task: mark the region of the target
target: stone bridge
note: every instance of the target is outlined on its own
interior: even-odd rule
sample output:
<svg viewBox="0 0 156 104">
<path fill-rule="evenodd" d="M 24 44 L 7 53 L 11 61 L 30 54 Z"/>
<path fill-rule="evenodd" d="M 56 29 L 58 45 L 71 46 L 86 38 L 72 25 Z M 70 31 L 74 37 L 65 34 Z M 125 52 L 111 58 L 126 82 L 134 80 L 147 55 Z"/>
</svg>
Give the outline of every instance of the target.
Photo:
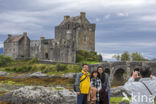
<svg viewBox="0 0 156 104">
<path fill-rule="evenodd" d="M 152 70 L 152 74 L 155 75 L 156 75 L 156 61 L 148 61 L 146 62 L 104 62 L 99 64 L 95 64 L 89 65 L 89 72 L 92 72 L 93 70 L 97 70 L 98 65 L 99 66 L 102 66 L 105 72 L 109 74 L 110 76 L 111 83 L 115 85 L 119 84 L 119 85 L 124 83 L 128 78 L 130 78 L 131 75 L 134 69 L 139 68 L 137 69 L 142 69 L 140 68 L 146 65 L 150 66 Z"/>
</svg>

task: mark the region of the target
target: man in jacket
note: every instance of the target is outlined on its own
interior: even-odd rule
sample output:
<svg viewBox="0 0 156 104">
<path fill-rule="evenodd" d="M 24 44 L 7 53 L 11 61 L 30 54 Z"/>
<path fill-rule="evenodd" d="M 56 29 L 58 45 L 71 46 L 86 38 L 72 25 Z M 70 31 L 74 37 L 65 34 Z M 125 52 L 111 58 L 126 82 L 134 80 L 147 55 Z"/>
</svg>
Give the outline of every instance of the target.
<svg viewBox="0 0 156 104">
<path fill-rule="evenodd" d="M 100 92 L 101 92 L 100 97 L 101 98 L 100 101 L 101 99 L 100 103 L 103 104 L 104 103 L 109 104 L 110 102 L 110 82 L 109 75 L 106 73 L 104 71 L 102 66 L 98 66 L 97 70 L 99 74 L 98 76 L 101 80 L 102 84 L 102 88 Z"/>
<path fill-rule="evenodd" d="M 144 67 L 140 70 L 141 78 L 138 82 L 134 80 L 138 79 L 138 75 L 137 74 L 136 76 L 137 72 L 133 72 L 132 78 L 126 82 L 126 85 L 125 83 L 124 88 L 129 95 L 131 95 L 131 99 L 130 104 L 154 104 L 154 98 L 156 95 L 156 79 L 152 78 L 151 77 L 151 71 L 149 66 L 146 66 Z"/>
<path fill-rule="evenodd" d="M 83 64 L 82 67 L 82 71 L 76 75 L 75 83 L 74 87 L 75 85 L 75 90 L 77 93 L 77 104 L 87 104 L 87 96 L 89 92 L 90 86 L 90 73 L 88 71 L 88 65 L 87 64 Z"/>
</svg>

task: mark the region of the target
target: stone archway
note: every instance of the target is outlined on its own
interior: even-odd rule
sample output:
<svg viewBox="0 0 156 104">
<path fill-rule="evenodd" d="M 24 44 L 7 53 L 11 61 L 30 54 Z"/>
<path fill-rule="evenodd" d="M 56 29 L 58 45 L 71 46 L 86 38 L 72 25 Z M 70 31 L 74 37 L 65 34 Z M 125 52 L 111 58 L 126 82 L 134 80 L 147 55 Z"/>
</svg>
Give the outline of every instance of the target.
<svg viewBox="0 0 156 104">
<path fill-rule="evenodd" d="M 123 70 L 125 69 L 120 68 L 116 70 L 114 74 L 114 79 L 118 81 L 120 81 L 124 80 L 124 79 L 123 75 L 125 71 Z"/>
<path fill-rule="evenodd" d="M 115 86 L 123 85 L 125 81 L 125 79 L 126 75 L 127 77 L 126 72 L 123 68 L 119 68 L 115 70 L 113 74 L 113 83 L 111 83 Z"/>
</svg>

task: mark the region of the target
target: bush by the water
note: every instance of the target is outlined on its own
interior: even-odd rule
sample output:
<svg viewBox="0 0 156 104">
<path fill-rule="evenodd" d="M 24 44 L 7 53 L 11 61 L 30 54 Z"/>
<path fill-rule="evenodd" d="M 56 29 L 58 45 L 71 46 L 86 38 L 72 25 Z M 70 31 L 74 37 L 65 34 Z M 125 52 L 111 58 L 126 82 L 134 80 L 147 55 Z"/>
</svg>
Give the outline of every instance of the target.
<svg viewBox="0 0 156 104">
<path fill-rule="evenodd" d="M 8 64 L 14 61 L 13 58 L 12 58 L 8 56 L 0 55 L 0 67 Z"/>
<path fill-rule="evenodd" d="M 102 60 L 102 56 L 97 54 L 97 53 L 93 51 L 91 52 L 86 51 L 82 50 L 80 50 L 76 52 L 76 61 L 77 63 L 84 62 L 88 62 L 86 61 L 91 62 L 101 62 Z"/>
</svg>

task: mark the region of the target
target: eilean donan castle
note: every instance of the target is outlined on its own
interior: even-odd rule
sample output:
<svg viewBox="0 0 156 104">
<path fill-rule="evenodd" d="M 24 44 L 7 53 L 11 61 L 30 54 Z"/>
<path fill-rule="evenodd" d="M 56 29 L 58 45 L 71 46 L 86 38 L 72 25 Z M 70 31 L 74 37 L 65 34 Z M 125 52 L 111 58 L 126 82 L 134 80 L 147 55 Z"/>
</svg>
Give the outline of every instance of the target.
<svg viewBox="0 0 156 104">
<path fill-rule="evenodd" d="M 45 39 L 44 37 L 40 37 L 40 40 L 30 40 L 25 31 L 23 34 L 16 36 L 11 35 L 9 34 L 7 39 L 4 42 L 4 55 L 13 57 L 14 58 L 32 58 L 36 57 L 41 60 L 50 60 L 55 62 L 74 63 L 76 62 L 76 51 L 78 50 L 95 51 L 95 29 L 96 25 L 89 22 L 87 18 L 86 17 L 86 13 L 81 11 L 80 16 L 71 17 L 69 16 L 64 16 L 64 20 L 57 26 L 55 28 L 55 38 L 53 39 Z"/>
</svg>

